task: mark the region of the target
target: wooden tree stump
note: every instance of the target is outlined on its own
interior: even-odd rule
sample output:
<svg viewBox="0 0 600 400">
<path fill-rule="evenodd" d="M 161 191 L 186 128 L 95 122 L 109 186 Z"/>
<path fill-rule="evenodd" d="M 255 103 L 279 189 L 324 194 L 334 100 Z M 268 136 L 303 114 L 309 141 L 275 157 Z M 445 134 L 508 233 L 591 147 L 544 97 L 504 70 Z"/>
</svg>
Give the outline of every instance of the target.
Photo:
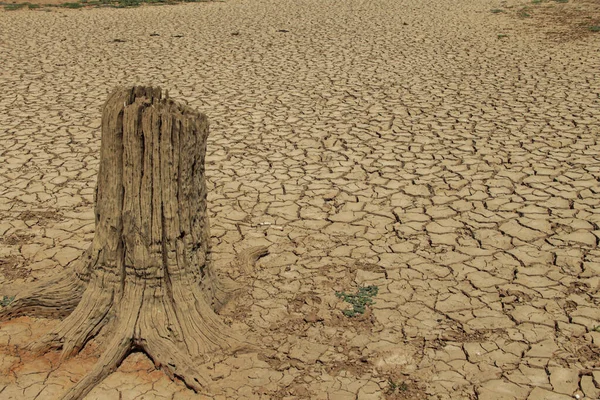
<svg viewBox="0 0 600 400">
<path fill-rule="evenodd" d="M 119 89 L 110 95 L 103 108 L 100 165 L 96 193 L 95 217 L 96 231 L 92 244 L 74 265 L 58 276 L 34 285 L 18 295 L 14 302 L 0 313 L 3 319 L 21 315 L 64 317 L 57 327 L 30 346 L 30 350 L 43 351 L 62 348 L 61 361 L 77 353 L 93 338 L 102 333 L 102 354 L 93 370 L 65 394 L 64 399 L 81 399 L 98 383 L 117 368 L 132 350 L 142 350 L 172 378 L 181 378 L 188 387 L 198 391 L 208 381 L 194 368 L 212 353 L 238 349 L 243 342 L 214 314 L 238 288 L 233 282 L 218 278 L 211 266 L 204 163 L 209 126 L 206 116 L 188 107 L 174 102 L 158 88 L 135 87 L 128 89 Z M 252 248 L 241 256 L 246 265 L 266 253 L 266 248 Z"/>
</svg>

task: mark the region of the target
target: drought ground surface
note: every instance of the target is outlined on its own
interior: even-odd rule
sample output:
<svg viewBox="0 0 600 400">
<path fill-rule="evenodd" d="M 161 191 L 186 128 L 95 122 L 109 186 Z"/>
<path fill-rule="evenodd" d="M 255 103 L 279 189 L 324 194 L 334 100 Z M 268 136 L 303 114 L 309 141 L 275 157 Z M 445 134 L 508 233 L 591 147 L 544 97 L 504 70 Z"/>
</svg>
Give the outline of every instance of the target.
<svg viewBox="0 0 600 400">
<path fill-rule="evenodd" d="M 271 254 L 259 261 L 255 281 L 222 315 L 232 327 L 260 346 L 261 352 L 230 356 L 225 361 L 202 366 L 214 383 L 200 396 L 156 370 L 144 354 L 133 354 L 85 399 L 418 399 L 598 399 L 600 395 L 600 252 L 598 245 L 600 234 L 600 34 L 571 35 L 558 40 L 554 28 L 540 29 L 527 19 L 490 11 L 508 6 L 497 0 L 378 0 L 232 0 L 225 2 L 138 8 L 0 12 L 0 288 L 9 297 L 19 285 L 59 272 L 80 255 L 94 236 L 93 198 L 99 155 L 100 107 L 115 85 L 154 84 L 169 90 L 171 96 L 207 113 L 211 124 L 207 161 L 213 248 L 217 265 L 234 278 L 238 273 L 228 264 L 242 248 L 267 244 Z M 0 400 L 57 399 L 90 369 L 99 354 L 92 341 L 80 355 L 58 366 L 58 353 L 28 354 L 22 347 L 51 328 L 57 321 L 24 317 L 0 323 Z M 362 288 L 365 311 L 356 313 L 347 300 Z"/>
</svg>

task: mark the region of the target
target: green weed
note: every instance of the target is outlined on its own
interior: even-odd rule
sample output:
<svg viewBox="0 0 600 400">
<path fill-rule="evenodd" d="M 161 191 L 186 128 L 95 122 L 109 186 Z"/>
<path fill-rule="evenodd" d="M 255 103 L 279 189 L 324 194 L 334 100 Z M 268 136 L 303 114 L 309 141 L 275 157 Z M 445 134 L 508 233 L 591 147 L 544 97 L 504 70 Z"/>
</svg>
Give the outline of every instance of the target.
<svg viewBox="0 0 600 400">
<path fill-rule="evenodd" d="M 594 26 L 590 26 L 589 29 L 590 31 L 595 32 L 600 32 L 600 25 L 596 25 Z"/>
<path fill-rule="evenodd" d="M 141 1 L 139 0 L 119 0 L 110 4 L 117 8 L 121 8 L 136 7 L 141 5 Z"/>
<path fill-rule="evenodd" d="M 12 11 L 20 9 L 26 6 L 26 4 L 24 3 L 20 4 L 9 4 L 4 6 L 4 9 L 10 11 Z"/>
<path fill-rule="evenodd" d="M 344 292 L 336 292 L 335 295 L 339 298 L 353 306 L 353 310 L 343 310 L 344 315 L 349 317 L 353 317 L 359 314 L 364 314 L 367 305 L 371 305 L 374 304 L 373 297 L 377 295 L 378 291 L 378 286 L 368 286 L 359 288 L 356 294 L 348 294 Z"/>
<path fill-rule="evenodd" d="M 388 380 L 388 385 L 387 394 L 393 394 L 397 392 L 405 392 L 409 389 L 407 384 L 404 382 L 399 383 L 395 382 L 391 379 Z"/>
<path fill-rule="evenodd" d="M 7 306 L 13 302 L 15 298 L 15 296 L 11 296 L 11 297 L 4 295 L 2 299 L 1 301 L 0 299 L 0 306 L 4 307 Z"/>
<path fill-rule="evenodd" d="M 517 14 L 519 18 L 527 18 L 531 17 L 531 14 L 528 13 L 529 9 L 528 8 L 524 8 L 520 10 L 519 10 Z"/>
</svg>

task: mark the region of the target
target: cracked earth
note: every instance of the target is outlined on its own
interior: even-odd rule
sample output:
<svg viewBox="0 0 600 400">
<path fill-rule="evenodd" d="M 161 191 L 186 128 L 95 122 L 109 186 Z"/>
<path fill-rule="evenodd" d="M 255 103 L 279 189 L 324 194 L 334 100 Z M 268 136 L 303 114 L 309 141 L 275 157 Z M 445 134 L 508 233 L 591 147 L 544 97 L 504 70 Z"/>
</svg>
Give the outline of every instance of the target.
<svg viewBox="0 0 600 400">
<path fill-rule="evenodd" d="M 218 267 L 234 278 L 239 274 L 230 263 L 240 250 L 266 244 L 271 254 L 258 261 L 256 277 L 246 292 L 221 313 L 227 323 L 262 348 L 259 353 L 242 354 L 201 366 L 213 383 L 200 395 L 169 379 L 140 352 L 129 356 L 119 369 L 87 395 L 86 400 L 197 399 L 545 399 L 600 398 L 600 186 L 600 34 L 557 43 L 520 20 L 488 12 L 503 5 L 499 0 L 375 0 L 230 0 L 226 2 L 138 8 L 0 12 L 0 295 L 12 295 L 19 286 L 59 272 L 80 255 L 94 235 L 93 196 L 99 158 L 101 104 L 116 85 L 148 84 L 166 88 L 172 97 L 206 113 L 211 123 L 206 162 L 213 252 Z M 28 354 L 23 348 L 58 322 L 24 317 L 0 323 L 0 400 L 57 399 L 90 369 L 99 355 L 92 341 L 80 355 L 58 366 L 58 353 Z M 378 286 L 378 292 L 364 314 L 349 318 L 342 313 L 350 307 L 335 292 L 355 293 L 362 286 Z"/>
</svg>

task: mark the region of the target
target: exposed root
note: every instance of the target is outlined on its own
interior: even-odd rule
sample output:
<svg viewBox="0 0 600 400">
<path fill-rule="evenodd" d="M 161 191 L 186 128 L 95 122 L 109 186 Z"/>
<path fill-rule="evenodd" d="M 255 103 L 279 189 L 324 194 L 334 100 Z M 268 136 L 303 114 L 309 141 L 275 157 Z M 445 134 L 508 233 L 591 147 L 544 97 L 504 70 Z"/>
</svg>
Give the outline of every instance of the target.
<svg viewBox="0 0 600 400">
<path fill-rule="evenodd" d="M 265 256 L 269 253 L 268 248 L 264 246 L 257 246 L 245 249 L 239 253 L 237 257 L 239 264 L 240 269 L 243 273 L 247 275 L 251 275 L 254 271 L 254 267 L 258 259 Z"/>
<path fill-rule="evenodd" d="M 15 294 L 15 300 L 7 306 L 0 309 L 0 321 L 26 315 L 29 316 L 55 318 L 63 318 L 70 314 L 78 305 L 86 288 L 90 275 L 92 246 L 81 255 L 81 257 L 65 270 L 56 275 L 42 281 L 29 284 Z"/>
<path fill-rule="evenodd" d="M 212 360 L 212 355 L 224 352 L 230 353 L 253 350 L 253 346 L 234 334 L 219 319 L 199 287 L 191 287 L 180 282 L 171 283 L 167 292 L 160 284 L 149 288 L 146 281 L 128 278 L 123 288 L 100 269 L 90 275 L 87 290 L 83 291 L 85 282 L 71 269 L 28 290 L 27 295 L 17 298 L 16 305 L 2 311 L 4 315 L 12 316 L 26 313 L 56 316 L 61 307 L 70 304 L 71 313 L 57 327 L 27 347 L 30 351 L 45 352 L 51 349 L 62 349 L 60 362 L 75 355 L 93 338 L 103 331 L 103 337 L 115 337 L 104 348 L 101 358 L 91 371 L 67 393 L 63 399 L 74 400 L 83 398 L 105 377 L 114 372 L 131 351 L 137 348 L 143 350 L 169 377 L 181 379 L 187 386 L 197 392 L 209 383 L 210 379 L 202 375 L 195 366 Z M 241 285 L 227 278 L 215 280 L 215 296 L 222 305 L 241 289 Z M 244 271 L 251 271 L 250 267 L 261 256 L 267 254 L 266 248 L 259 247 L 245 250 L 238 259 Z"/>
<path fill-rule="evenodd" d="M 172 287 L 174 304 L 166 297 L 152 295 L 147 297 L 141 311 L 134 343 L 152 359 L 156 367 L 162 369 L 169 377 L 181 379 L 187 386 L 197 392 L 209 383 L 210 379 L 200 373 L 194 366 L 204 363 L 213 361 L 213 355 L 225 352 L 231 353 L 249 346 L 241 338 L 234 335 L 227 328 L 217 317 L 206 302 L 205 298 L 197 288 L 186 288 L 176 284 Z"/>
<path fill-rule="evenodd" d="M 39 317 L 62 318 L 68 315 L 76 308 L 80 301 L 85 289 L 85 282 L 78 278 L 74 270 L 70 269 L 62 272 L 58 275 L 46 280 L 28 285 L 22 290 L 15 295 L 15 300 L 7 306 L 0 309 L 0 319 L 4 320 L 26 315 Z"/>
<path fill-rule="evenodd" d="M 173 380 L 176 378 L 181 380 L 190 388 L 196 392 L 198 392 L 209 383 L 208 379 L 200 374 L 194 367 L 196 363 L 192 358 L 183 351 L 177 347 L 173 341 L 167 338 L 162 338 L 152 334 L 152 337 L 145 340 L 141 348 L 152 360 L 156 368 L 162 370 Z"/>
<path fill-rule="evenodd" d="M 114 372 L 131 351 L 132 347 L 132 341 L 130 335 L 126 334 L 120 334 L 112 339 L 98 361 L 94 366 L 93 369 L 63 396 L 62 400 L 79 400 L 84 398 L 95 386 L 109 375 Z"/>
<path fill-rule="evenodd" d="M 101 149 L 95 208 L 96 232 L 91 246 L 72 268 L 19 294 L 13 304 L 1 311 L 0 316 L 5 318 L 25 314 L 66 318 L 53 330 L 30 346 L 30 350 L 44 351 L 53 348 L 62 348 L 61 361 L 76 354 L 94 337 L 98 339 L 102 355 L 92 370 L 65 395 L 65 400 L 81 400 L 97 384 L 116 369 L 132 350 L 141 349 L 172 378 L 177 377 L 196 392 L 211 381 L 197 367 L 223 353 L 236 352 L 251 347 L 218 318 L 215 311 L 240 290 L 240 285 L 230 280 L 219 280 L 211 267 L 204 167 L 208 121 L 206 116 L 186 106 L 179 105 L 163 95 L 159 88 L 134 87 L 115 90 L 103 108 Z M 251 276 L 256 259 L 268 253 L 263 246 L 244 250 L 237 258 L 242 275 Z"/>
<path fill-rule="evenodd" d="M 143 283 L 134 282 L 125 289 L 119 302 L 113 302 L 115 296 L 100 290 L 101 279 L 97 278 L 92 280 L 80 304 L 73 313 L 51 332 L 30 347 L 30 350 L 42 351 L 51 348 L 63 348 L 60 360 L 61 364 L 65 359 L 77 354 L 90 339 L 97 335 L 103 327 L 112 338 L 102 350 L 102 355 L 91 371 L 66 393 L 62 400 L 79 400 L 92 390 L 94 386 L 116 370 L 133 348 L 134 329 L 137 322 L 145 287 Z"/>
<path fill-rule="evenodd" d="M 102 355 L 91 371 L 66 393 L 62 400 L 80 400 L 95 387 L 100 382 L 109 375 L 116 370 L 121 363 L 133 349 L 133 341 L 135 326 L 138 320 L 139 312 L 142 302 L 145 285 L 135 282 L 124 291 L 122 300 L 117 304 L 112 303 L 112 307 L 115 308 L 117 319 L 107 327 L 110 332 L 115 335 L 113 338 L 103 350 Z"/>
<path fill-rule="evenodd" d="M 213 295 L 212 304 L 215 311 L 219 313 L 231 299 L 235 297 L 244 286 L 227 277 L 219 276 L 218 278 L 213 280 Z M 234 262 L 239 268 L 243 275 L 250 276 L 253 274 L 255 265 L 258 259 L 268 254 L 268 248 L 264 246 L 258 246 L 245 249 L 238 254 Z"/>
<path fill-rule="evenodd" d="M 91 281 L 83 295 L 79 304 L 71 314 L 61 321 L 61 323 L 35 342 L 28 346 L 28 350 L 32 351 L 43 352 L 53 349 L 63 349 L 61 356 L 61 362 L 78 352 L 92 338 L 98 334 L 98 333 L 107 322 L 107 317 L 110 311 L 114 296 L 113 291 L 108 288 L 102 290 L 98 281 L 100 278 L 97 277 Z"/>
<path fill-rule="evenodd" d="M 242 286 L 231 279 L 230 278 L 221 276 L 214 280 L 213 287 L 213 303 L 212 305 L 215 312 L 219 313 L 226 305 L 242 288 Z"/>
<path fill-rule="evenodd" d="M 101 278 L 93 278 L 79 305 L 74 312 L 49 333 L 30 346 L 28 350 L 41 351 L 62 347 L 61 362 L 79 352 L 87 342 L 103 330 L 103 338 L 114 337 L 105 347 L 100 344 L 102 356 L 90 372 L 67 393 L 63 399 L 73 400 L 81 399 L 103 379 L 115 370 L 132 350 L 141 349 L 152 359 L 156 367 L 162 369 L 169 377 L 181 379 L 188 387 L 198 392 L 210 382 L 209 378 L 202 375 L 195 366 L 212 361 L 213 354 L 231 353 L 252 347 L 230 332 L 213 311 L 198 287 L 190 287 L 177 282 L 173 283 L 170 291 L 164 291 L 160 285 L 148 287 L 146 281 L 128 279 L 121 293 L 101 289 Z"/>
</svg>

